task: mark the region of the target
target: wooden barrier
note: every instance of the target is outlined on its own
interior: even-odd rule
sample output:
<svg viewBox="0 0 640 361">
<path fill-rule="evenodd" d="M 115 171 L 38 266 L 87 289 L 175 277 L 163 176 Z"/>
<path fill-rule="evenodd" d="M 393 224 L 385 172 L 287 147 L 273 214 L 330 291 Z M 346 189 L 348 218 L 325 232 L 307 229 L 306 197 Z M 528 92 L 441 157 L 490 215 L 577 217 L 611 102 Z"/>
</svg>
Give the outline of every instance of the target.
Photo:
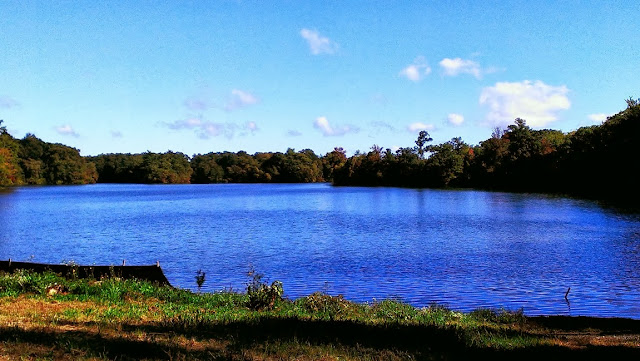
<svg viewBox="0 0 640 361">
<path fill-rule="evenodd" d="M 9 259 L 8 261 L 0 261 L 0 272 L 4 272 L 11 273 L 17 270 L 27 270 L 37 272 L 42 272 L 51 271 L 64 277 L 91 278 L 98 280 L 103 278 L 114 277 L 125 279 L 131 279 L 146 280 L 160 285 L 171 286 L 168 280 L 164 274 L 159 264 L 142 266 L 127 266 L 123 264 L 122 266 L 116 266 L 92 265 L 92 266 L 56 264 L 46 264 L 26 262 L 16 262 Z"/>
</svg>

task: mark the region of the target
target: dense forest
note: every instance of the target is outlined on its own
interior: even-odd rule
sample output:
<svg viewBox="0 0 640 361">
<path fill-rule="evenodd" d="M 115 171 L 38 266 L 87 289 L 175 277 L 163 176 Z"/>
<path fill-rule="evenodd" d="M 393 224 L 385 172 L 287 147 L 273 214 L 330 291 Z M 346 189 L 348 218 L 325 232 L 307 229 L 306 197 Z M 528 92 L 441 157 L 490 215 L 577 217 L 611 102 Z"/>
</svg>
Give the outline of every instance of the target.
<svg viewBox="0 0 640 361">
<path fill-rule="evenodd" d="M 0 186 L 60 184 L 80 184 L 95 183 L 99 177 L 94 164 L 80 155 L 77 149 L 60 144 L 44 142 L 32 134 L 28 134 L 21 140 L 14 139 L 2 125 L 4 121 L 0 120 Z"/>
<path fill-rule="evenodd" d="M 496 128 L 490 138 L 477 145 L 468 145 L 459 137 L 435 146 L 427 131 L 420 132 L 414 146 L 393 150 L 375 145 L 367 152 L 357 152 L 349 158 L 342 148 L 337 148 L 321 157 L 309 149 L 249 154 L 243 151 L 200 154 L 191 157 L 179 152 L 128 154 L 105 154 L 89 157 L 81 157 L 78 150 L 61 144 L 47 143 L 30 134 L 19 140 L 12 137 L 0 121 L 0 186 L 32 184 L 145 183 L 194 183 L 331 182 L 335 185 L 426 187 L 436 188 L 457 187 L 518 191 L 551 192 L 601 198 L 617 198 L 631 200 L 639 198 L 635 186 L 640 167 L 635 151 L 640 142 L 640 100 L 628 98 L 626 109 L 608 118 L 603 124 L 583 127 L 569 133 L 549 129 L 533 130 L 519 117 L 505 129 Z"/>
</svg>

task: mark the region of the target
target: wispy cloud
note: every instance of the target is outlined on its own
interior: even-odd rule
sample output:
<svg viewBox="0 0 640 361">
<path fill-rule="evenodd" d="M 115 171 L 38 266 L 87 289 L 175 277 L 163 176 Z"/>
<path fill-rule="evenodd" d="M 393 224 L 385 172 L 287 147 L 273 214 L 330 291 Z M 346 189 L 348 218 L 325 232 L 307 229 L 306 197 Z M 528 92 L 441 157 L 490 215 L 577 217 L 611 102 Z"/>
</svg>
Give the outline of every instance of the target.
<svg viewBox="0 0 640 361">
<path fill-rule="evenodd" d="M 258 130 L 257 124 L 253 121 L 250 121 L 246 123 L 245 126 L 248 131 L 252 133 Z"/>
<path fill-rule="evenodd" d="M 259 130 L 256 122 L 250 121 L 241 126 L 237 124 L 229 122 L 223 123 L 208 121 L 203 120 L 199 118 L 188 118 L 169 122 L 164 122 L 163 125 L 173 130 L 193 130 L 198 137 L 202 139 L 208 139 L 212 137 L 224 136 L 230 140 L 236 136 L 245 136 L 254 133 Z"/>
<path fill-rule="evenodd" d="M 348 133 L 354 133 L 360 130 L 356 127 L 345 125 L 347 126 L 332 126 L 326 117 L 318 117 L 314 122 L 314 128 L 320 130 L 324 136 L 340 136 L 344 135 Z"/>
<path fill-rule="evenodd" d="M 205 139 L 225 135 L 229 138 L 233 138 L 233 133 L 222 123 L 217 123 L 209 121 L 204 121 L 198 118 L 180 119 L 170 123 L 163 123 L 170 129 L 175 130 L 192 129 L 200 138 Z"/>
<path fill-rule="evenodd" d="M 246 107 L 252 105 L 259 103 L 260 99 L 253 94 L 249 92 L 237 89 L 233 89 L 231 92 L 231 95 L 224 108 L 227 111 L 231 111 Z"/>
<path fill-rule="evenodd" d="M 259 129 L 255 121 L 248 121 L 243 125 L 233 130 L 238 132 L 238 136 L 245 136 L 252 135 L 259 131 Z"/>
<path fill-rule="evenodd" d="M 176 120 L 175 122 L 167 123 L 163 123 L 171 129 L 175 130 L 186 129 L 191 129 L 198 128 L 202 127 L 204 123 L 201 119 L 197 118 L 190 118 L 186 119 Z"/>
<path fill-rule="evenodd" d="M 398 133 L 399 131 L 395 126 L 388 122 L 384 121 L 370 121 L 367 125 L 368 136 L 372 138 L 377 137 L 383 136 L 388 136 L 389 134 Z"/>
<path fill-rule="evenodd" d="M 63 125 L 55 128 L 55 131 L 59 134 L 67 136 L 79 137 L 79 134 L 69 125 Z"/>
<path fill-rule="evenodd" d="M 599 113 L 595 113 L 597 114 L 592 114 L 588 115 L 588 117 L 592 122 L 597 123 L 601 123 L 607 120 L 607 118 L 611 116 L 613 114 Z"/>
<path fill-rule="evenodd" d="M 122 132 L 120 131 L 112 131 L 110 132 L 113 139 L 114 138 L 122 138 L 123 136 Z"/>
<path fill-rule="evenodd" d="M 414 82 L 418 82 L 431 73 L 432 69 L 427 63 L 424 57 L 420 56 L 415 59 L 413 63 L 409 65 L 400 71 L 399 75 L 405 77 Z"/>
<path fill-rule="evenodd" d="M 516 118 L 522 118 L 530 125 L 536 127 L 544 126 L 557 120 L 559 111 L 570 109 L 571 104 L 567 96 L 569 90 L 565 85 L 557 86 L 548 85 L 541 81 L 533 81 L 526 80 L 521 82 L 499 82 L 491 87 L 485 87 L 481 92 L 479 103 L 489 107 L 489 113 L 485 116 L 490 126 L 503 126 L 510 123 Z"/>
<path fill-rule="evenodd" d="M 216 104 L 210 86 L 205 83 L 201 83 L 197 87 L 193 89 L 183 102 L 184 107 L 193 112 L 198 113 L 205 111 L 218 105 L 218 107 L 220 103 Z"/>
<path fill-rule="evenodd" d="M 387 122 L 381 121 L 374 121 L 369 124 L 374 128 L 375 128 L 390 132 L 396 132 L 397 130 L 393 125 Z"/>
<path fill-rule="evenodd" d="M 480 79 L 482 75 L 482 71 L 480 65 L 476 62 L 472 60 L 467 60 L 459 58 L 449 59 L 451 58 L 446 58 L 441 60 L 439 64 L 443 70 L 445 75 L 450 76 L 456 76 L 460 74 L 470 74 L 479 79 Z"/>
<path fill-rule="evenodd" d="M 210 122 L 203 122 L 202 125 L 197 128 L 196 132 L 199 138 L 203 139 L 207 139 L 223 135 L 229 139 L 233 138 L 234 134 L 234 130 L 229 124 Z"/>
<path fill-rule="evenodd" d="M 190 97 L 186 99 L 183 103 L 186 108 L 193 111 L 201 111 L 209 109 L 211 106 L 210 101 L 204 98 L 200 97 Z"/>
<path fill-rule="evenodd" d="M 302 135 L 303 134 L 299 131 L 295 130 L 288 130 L 286 134 L 288 136 L 293 137 L 297 137 Z"/>
<path fill-rule="evenodd" d="M 448 114 L 447 119 L 448 123 L 457 126 L 463 124 L 464 120 L 464 116 L 460 114 L 454 113 L 450 113 L 452 114 Z"/>
<path fill-rule="evenodd" d="M 307 42 L 309 46 L 311 53 L 315 55 L 326 54 L 333 54 L 338 50 L 338 45 L 327 37 L 320 35 L 318 31 L 304 28 L 300 32 L 300 34 Z"/>
<path fill-rule="evenodd" d="M 0 108 L 8 109 L 16 107 L 17 107 L 21 104 L 18 101 L 11 97 L 4 95 L 0 95 Z"/>
<path fill-rule="evenodd" d="M 428 124 L 420 122 L 416 122 L 412 123 L 407 126 L 407 130 L 412 133 L 414 133 L 425 130 L 427 131 L 436 129 L 435 128 L 435 126 L 431 124 Z"/>
</svg>

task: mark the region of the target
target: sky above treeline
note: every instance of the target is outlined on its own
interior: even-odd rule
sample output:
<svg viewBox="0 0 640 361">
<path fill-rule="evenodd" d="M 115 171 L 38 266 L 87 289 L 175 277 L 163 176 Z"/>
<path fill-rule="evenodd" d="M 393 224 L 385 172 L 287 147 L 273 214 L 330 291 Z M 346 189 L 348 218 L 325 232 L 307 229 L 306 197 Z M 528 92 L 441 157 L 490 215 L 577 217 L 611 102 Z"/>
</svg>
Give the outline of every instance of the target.
<svg viewBox="0 0 640 361">
<path fill-rule="evenodd" d="M 311 149 L 320 155 L 342 146 L 349 153 L 369 150 L 373 144 L 392 149 L 413 146 L 419 130 L 427 130 L 438 144 L 458 136 L 471 145 L 489 138 L 495 126 L 504 128 L 519 116 L 535 129 L 551 128 L 568 132 L 587 125 L 600 124 L 606 117 L 626 108 L 625 99 L 640 97 L 640 1 L 225 1 L 0 1 L 0 118 L 13 136 L 21 138 L 29 132 L 48 142 L 62 143 L 80 149 L 82 155 L 177 151 L 190 155 L 222 151 L 260 152 Z"/>
</svg>

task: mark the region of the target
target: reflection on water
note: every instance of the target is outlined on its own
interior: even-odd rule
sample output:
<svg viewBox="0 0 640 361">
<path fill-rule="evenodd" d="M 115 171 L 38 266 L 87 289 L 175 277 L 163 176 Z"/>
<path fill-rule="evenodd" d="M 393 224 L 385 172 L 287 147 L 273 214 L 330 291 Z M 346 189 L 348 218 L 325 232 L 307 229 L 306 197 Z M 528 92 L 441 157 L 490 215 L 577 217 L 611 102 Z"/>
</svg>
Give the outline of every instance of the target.
<svg viewBox="0 0 640 361">
<path fill-rule="evenodd" d="M 216 291 L 225 288 L 244 289 L 250 265 L 270 279 L 282 280 L 287 296 L 293 298 L 322 290 L 361 302 L 394 297 L 421 307 L 436 302 L 464 312 L 480 307 L 523 309 L 526 314 L 557 314 L 611 316 L 640 318 L 640 218 L 637 214 L 620 214 L 591 202 L 539 195 L 470 191 L 419 190 L 390 188 L 341 188 L 324 184 L 236 185 L 104 185 L 19 188 L 0 195 L 0 258 L 58 263 L 71 260 L 85 264 L 121 264 L 124 258 L 128 264 L 152 264 L 159 260 L 170 281 L 177 286 L 196 290 L 195 273 L 200 268 L 208 274 L 202 291 Z M 566 301 L 564 296 L 568 287 L 572 288 Z"/>
</svg>

